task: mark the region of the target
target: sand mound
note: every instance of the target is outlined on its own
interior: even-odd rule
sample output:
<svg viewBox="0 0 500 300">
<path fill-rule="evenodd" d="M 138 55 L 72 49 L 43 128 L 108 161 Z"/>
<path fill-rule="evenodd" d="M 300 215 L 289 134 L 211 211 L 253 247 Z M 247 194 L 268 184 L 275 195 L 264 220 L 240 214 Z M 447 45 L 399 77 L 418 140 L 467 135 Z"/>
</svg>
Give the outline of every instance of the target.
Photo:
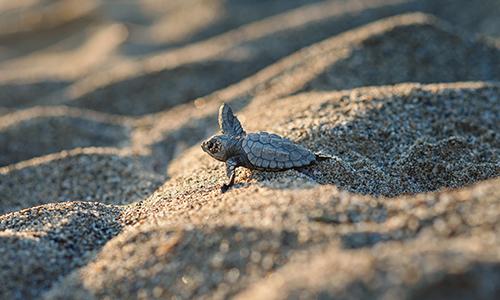
<svg viewBox="0 0 500 300">
<path fill-rule="evenodd" d="M 133 29 L 130 44 L 125 49 L 127 54 L 142 54 L 154 52 L 163 49 L 177 47 L 209 38 L 248 24 L 280 14 L 286 14 L 297 8 L 302 9 L 321 1 L 293 0 L 280 3 L 261 1 L 250 3 L 243 1 L 227 1 L 215 0 L 201 1 L 197 0 L 177 1 L 166 3 L 162 1 L 151 1 L 140 4 L 144 11 L 153 10 L 157 11 L 166 8 L 166 14 L 157 15 L 152 26 L 144 28 L 138 27 Z M 183 24 L 182 28 L 176 25 L 180 22 Z"/>
<path fill-rule="evenodd" d="M 494 299 L 499 292 L 494 283 L 500 280 L 498 270 L 498 254 L 488 248 L 494 245 L 477 238 L 469 238 L 443 242 L 435 241 L 429 246 L 422 246 L 424 239 L 404 246 L 396 243 L 392 243 L 378 247 L 375 252 L 361 251 L 350 253 L 331 247 L 320 253 L 315 253 L 311 260 L 301 257 L 304 261 L 292 264 L 274 273 L 265 280 L 255 283 L 253 287 L 237 296 L 236 299 L 278 299 L 301 298 L 366 299 L 380 298 L 389 299 L 395 298 L 414 299 L 468 299 L 472 298 L 485 299 Z M 473 248 L 467 247 L 467 244 L 475 244 Z M 382 278 L 391 278 L 383 281 Z M 306 275 L 303 270 L 308 270 Z"/>
<path fill-rule="evenodd" d="M 121 227 L 119 221 L 120 209 L 98 203 L 89 203 L 72 202 L 61 204 L 49 204 L 20 211 L 0 216 L 0 273 L 3 281 L 0 296 L 6 299 L 34 297 L 40 296 L 41 292 L 46 289 L 58 278 L 83 265 L 92 258 L 93 253 L 119 232 Z"/>
<path fill-rule="evenodd" d="M 348 1 L 261 1 L 251 5 L 238 1 L 129 1 L 111 4 L 101 0 L 80 5 L 70 1 L 77 11 L 57 13 L 60 1 L 27 1 L 12 4 L 0 2 L 0 13 L 28 11 L 29 18 L 14 31 L 16 18 L 1 19 L 8 26 L 0 30 L 0 135 L 0 171 L 0 255 L 1 298 L 91 299 L 96 298 L 352 298 L 416 299 L 425 298 L 494 298 L 499 292 L 499 178 L 499 161 L 500 85 L 492 81 L 499 80 L 498 42 L 487 38 L 477 38 L 428 15 L 416 13 L 378 19 L 413 10 L 432 12 L 473 32 L 497 33 L 496 3 L 486 0 L 482 7 L 464 1 L 392 0 Z M 305 169 L 274 173 L 244 170 L 237 171 L 236 186 L 222 195 L 219 187 L 226 179 L 223 164 L 208 157 L 198 146 L 201 139 L 217 131 L 217 109 L 223 101 L 231 105 L 247 131 L 265 130 L 281 134 L 313 150 L 332 155 L 331 159 Z M 186 25 L 181 28 L 170 26 L 180 20 Z M 465 79 L 479 82 L 450 83 Z M 54 24 L 44 17 L 54 15 Z"/>
<path fill-rule="evenodd" d="M 128 142 L 129 130 L 127 126 L 118 119 L 83 111 L 68 109 L 62 108 L 35 108 L 8 115 L 0 119 L 0 166 L 9 164 L 34 157 L 73 148 L 91 146 L 125 146 Z"/>
<path fill-rule="evenodd" d="M 495 132 L 500 117 L 499 94 L 498 87 L 484 88 L 449 86 L 414 87 L 402 85 L 387 89 L 387 95 L 373 95 L 369 89 L 354 90 L 349 92 L 336 94 L 300 94 L 296 97 L 277 101 L 271 108 L 286 107 L 298 102 L 304 107 L 310 105 L 307 111 L 296 110 L 289 118 L 281 119 L 279 115 L 272 121 L 280 123 L 282 134 L 295 137 L 310 148 L 334 155 L 335 159 L 313 169 L 322 175 L 313 175 L 319 183 L 332 183 L 354 192 L 391 196 L 402 193 L 416 193 L 434 190 L 444 187 L 458 187 L 491 177 L 498 176 L 500 172 L 498 138 Z M 271 128 L 272 124 L 265 124 L 265 119 L 271 116 L 263 116 L 258 129 Z"/>
<path fill-rule="evenodd" d="M 0 214 L 6 212 L 51 202 L 76 201 L 74 200 L 97 202 L 108 204 L 122 204 L 131 203 L 142 199 L 149 195 L 164 181 L 164 177 L 143 169 L 143 165 L 136 159 L 122 155 L 117 149 L 86 148 L 62 152 L 2 168 L 0 168 Z"/>
<path fill-rule="evenodd" d="M 335 3 L 315 4 L 239 28 L 217 37 L 182 48 L 163 53 L 143 61 L 130 68 L 116 68 L 115 72 L 105 72 L 87 80 L 83 80 L 70 87 L 66 92 L 67 100 L 58 100 L 66 104 L 109 113 L 137 116 L 160 111 L 205 95 L 239 81 L 265 67 L 301 48 L 361 24 L 365 24 L 378 18 L 400 13 L 404 9 L 397 5 L 386 5 L 383 1 L 375 0 L 365 4 Z M 293 38 L 299 34 L 301 39 Z M 402 1 L 393 1 L 400 5 Z M 212 77 L 211 74 L 221 74 Z M 366 10 L 372 13 L 365 14 Z"/>
<path fill-rule="evenodd" d="M 210 298 L 225 298 L 243 290 L 256 281 L 257 292 L 250 289 L 250 298 L 257 297 L 259 288 L 279 289 L 290 281 L 289 296 L 303 291 L 312 297 L 323 290 L 357 295 L 360 291 L 367 297 L 397 292 L 407 295 L 441 292 L 445 295 L 452 293 L 452 289 L 439 289 L 439 283 L 447 278 L 453 284 L 458 281 L 451 274 L 460 274 L 478 285 L 465 289 L 471 293 L 477 288 L 489 298 L 496 290 L 480 287 L 481 280 L 498 276 L 497 266 L 498 254 L 494 249 L 498 243 L 495 232 L 498 225 L 498 179 L 458 192 L 447 192 L 390 199 L 364 197 L 339 191 L 330 187 L 316 187 L 311 189 L 271 191 L 264 189 L 238 190 L 229 195 L 207 192 L 204 197 L 199 195 L 165 199 L 164 215 L 124 232 L 105 246 L 94 262 L 69 276 L 47 294 L 51 298 L 62 298 L 70 296 L 66 291 L 71 290 L 75 298 L 92 295 L 99 297 L 164 297 L 179 295 L 186 298 L 204 295 Z M 337 263 L 354 271 L 345 273 L 333 268 Z M 351 267 L 359 264 L 364 267 L 357 271 Z M 370 250 L 350 250 L 354 248 L 369 248 Z M 265 275 L 264 283 L 257 281 Z"/>
<path fill-rule="evenodd" d="M 60 1 L 42 0 L 40 1 L 18 1 L 10 3 L 4 1 L 0 7 L 0 13 L 2 16 L 0 23 L 0 37 L 11 36 L 16 34 L 31 33 L 42 31 L 65 25 L 68 23 L 91 14 L 96 7 L 97 1 L 92 0 L 83 2 L 73 0 L 67 1 Z"/>
<path fill-rule="evenodd" d="M 131 224 L 144 219 L 146 224 L 136 226 L 109 243 L 94 262 L 69 276 L 46 295 L 50 298 L 66 298 L 70 289 L 79 297 L 124 297 L 128 295 L 151 297 L 166 297 L 177 294 L 187 298 L 201 295 L 217 298 L 234 295 L 255 282 L 256 288 L 246 292 L 249 298 L 258 297 L 262 288 L 267 293 L 285 287 L 286 295 L 347 295 L 369 297 L 395 294 L 407 297 L 426 295 L 434 297 L 455 295 L 453 288 L 440 289 L 442 282 L 453 286 L 462 278 L 474 284 L 463 295 L 480 292 L 488 299 L 496 290 L 479 285 L 486 278 L 496 278 L 498 258 L 492 250 L 498 242 L 494 235 L 499 219 L 497 214 L 498 180 L 485 183 L 457 192 L 444 192 L 388 199 L 367 197 L 341 192 L 328 186 L 321 187 L 295 170 L 282 173 L 261 173 L 256 184 L 245 171 L 238 179 L 244 182 L 226 194 L 220 194 L 218 189 L 224 175 L 220 164 L 193 149 L 170 168 L 178 168 L 175 176 L 147 200 L 131 206 L 124 215 L 124 221 Z M 240 115 L 246 119 L 254 119 L 259 126 L 269 126 L 282 134 L 303 137 L 301 141 L 312 147 L 321 146 L 322 133 L 354 132 L 369 132 L 380 127 L 367 123 L 378 119 L 371 109 L 385 111 L 384 116 L 403 117 L 398 131 L 392 134 L 402 146 L 407 135 L 403 122 L 411 124 L 435 143 L 407 142 L 400 155 L 368 144 L 361 148 L 360 144 L 375 142 L 377 134 L 369 134 L 372 139 L 351 138 L 358 146 L 344 145 L 367 156 L 363 159 L 358 157 L 352 165 L 357 166 L 376 157 L 373 153 L 386 153 L 385 157 L 401 157 L 392 164 L 412 161 L 412 155 L 425 150 L 419 158 L 441 161 L 445 150 L 450 164 L 461 165 L 471 147 L 466 140 L 480 140 L 485 143 L 473 147 L 498 151 L 494 137 L 481 136 L 496 119 L 497 112 L 480 116 L 486 107 L 497 109 L 494 101 L 498 96 L 498 87 L 481 84 L 465 84 L 418 86 L 406 84 L 394 87 L 360 89 L 347 92 L 306 94 L 276 101 L 268 106 L 268 114 L 273 114 L 273 118 L 251 106 Z M 305 280 L 295 269 L 312 263 L 311 272 L 335 272 L 335 276 L 320 276 Z M 453 119 L 456 112 L 462 121 L 467 117 L 480 120 L 481 128 L 476 126 L 464 127 Z M 363 268 L 346 274 L 322 267 L 339 265 L 343 268 L 359 264 Z M 337 121 L 344 130 L 333 130 L 320 122 L 321 118 Z M 447 117 L 448 128 L 441 129 L 436 120 L 427 118 L 434 116 Z M 351 176 L 365 176 L 364 170 L 356 170 L 349 177 L 342 173 L 338 176 L 350 181 Z M 276 270 L 276 276 L 259 283 L 258 278 Z M 320 174 L 311 171 L 313 177 L 321 177 L 324 170 L 334 170 L 320 166 Z M 375 278 L 388 277 L 396 279 L 384 281 L 382 287 Z M 307 261 L 295 267 L 295 261 L 305 256 Z M 324 246 L 328 248 L 325 257 L 317 254 Z M 460 248 L 469 243 L 475 243 L 472 250 Z M 438 128 L 424 128 L 418 127 L 436 123 Z M 485 235 L 481 243 L 476 243 L 478 234 Z M 342 111 L 341 116 L 332 117 L 332 111 Z M 291 111 L 279 111 L 278 107 L 291 107 Z M 370 248 L 381 253 L 363 250 L 350 249 Z M 393 112 L 390 108 L 397 108 L 408 112 Z M 324 137 L 329 141 L 336 141 L 339 137 Z M 467 105 L 468 98 L 478 105 Z M 342 260 L 351 257 L 349 266 Z M 440 107 L 446 108 L 446 114 L 439 111 Z M 390 124 L 385 124 L 384 129 L 391 129 Z M 384 160 L 372 164 L 384 165 Z M 459 133 L 464 137 L 458 138 L 453 135 Z M 453 252 L 455 259 L 448 258 Z M 374 183 L 365 186 L 378 186 Z"/>
<path fill-rule="evenodd" d="M 107 58 L 126 37 L 126 30 L 121 24 L 103 24 L 99 26 L 91 26 L 86 30 L 83 31 L 75 25 L 74 31 L 80 30 L 77 35 L 75 32 L 67 38 L 49 48 L 34 53 L 28 56 L 22 56 L 18 58 L 12 58 L 0 64 L 0 68 L 4 71 L 0 75 L 0 80 L 10 82 L 26 80 L 38 80 L 42 83 L 50 80 L 69 81 L 78 78 L 105 64 Z M 71 63 L 61 63 L 61 61 L 69 62 Z"/>
<path fill-rule="evenodd" d="M 374 34 L 352 46 L 347 56 L 335 62 L 308 84 L 305 90 L 322 90 L 343 89 L 361 86 L 390 84 L 402 82 L 418 82 L 423 83 L 442 82 L 500 80 L 500 48 L 496 45 L 484 40 L 479 40 L 459 34 L 437 21 L 430 18 L 425 22 L 396 26 L 378 34 Z"/>
<path fill-rule="evenodd" d="M 500 114 L 497 100 L 500 92 L 498 86 L 481 84 L 448 84 L 423 86 L 411 84 L 404 84 L 391 87 L 363 88 L 350 91 L 328 93 L 304 94 L 269 102 L 264 113 L 259 105 L 250 104 L 240 115 L 244 127 L 249 131 L 268 130 L 295 140 L 313 150 L 332 155 L 333 159 L 304 170 L 304 172 L 292 171 L 274 173 L 242 170 L 237 175 L 238 189 L 253 190 L 256 185 L 266 189 L 304 188 L 320 184 L 333 184 L 349 191 L 364 194 L 391 196 L 407 193 L 419 193 L 447 187 L 458 187 L 499 175 L 500 169 L 498 163 L 499 150 L 496 126 Z M 168 169 L 172 179 L 142 204 L 133 213 L 143 217 L 176 209 L 162 199 L 181 199 L 186 205 L 197 198 L 217 194 L 220 185 L 225 179 L 223 165 L 209 157 L 197 145 L 173 162 Z"/>
<path fill-rule="evenodd" d="M 221 88 L 222 82 L 233 83 L 300 48 L 354 27 L 382 18 L 406 12 L 420 11 L 434 14 L 470 31 L 495 35 L 499 34 L 497 23 L 499 7 L 495 0 L 485 0 L 480 7 L 464 0 L 457 1 L 401 0 L 341 1 L 289 1 L 281 3 L 263 2 L 248 4 L 238 1 L 172 1 L 168 3 L 147 0 L 130 3 L 114 3 L 110 5 L 104 1 L 87 1 L 83 4 L 76 1 L 18 1 L 14 4 L 1 4 L 0 11 L 3 17 L 0 33 L 0 44 L 9 45 L 0 49 L 0 62 L 5 60 L 7 65 L 0 64 L 0 69 L 5 68 L 0 77 L 12 78 L 23 81 L 36 79 L 36 86 L 55 80 L 83 79 L 74 87 L 59 91 L 62 96 L 47 97 L 48 103 L 54 101 L 58 103 L 78 99 L 76 105 L 113 113 L 140 115 L 168 108 L 179 101 L 183 103 L 201 95 L 207 89 L 182 85 L 174 94 L 173 100 L 166 96 L 171 88 L 162 88 L 159 84 L 149 85 L 157 97 L 145 96 L 132 87 L 131 92 L 148 103 L 135 112 L 133 101 L 120 99 L 122 94 L 120 81 L 132 81 L 134 86 L 147 85 L 148 79 L 163 78 L 162 82 L 169 81 L 173 76 L 168 71 L 185 65 L 208 71 L 224 68 L 228 73 L 226 79 L 218 79 L 206 85 Z M 139 53 L 144 56 L 143 62 L 137 63 L 134 56 Z M 205 76 L 202 81 L 209 81 L 219 76 Z M 112 108 L 103 107 L 97 102 L 108 102 Z M 184 23 L 182 27 L 171 26 L 180 20 Z M 110 95 L 116 95 L 117 99 L 106 99 Z M 120 108 L 115 102 L 119 102 L 125 106 Z M 179 94 L 186 98 L 175 98 Z M 66 51 L 73 48 L 80 51 Z M 117 65 L 121 66 L 110 72 Z M 152 57 L 145 55 L 155 53 Z"/>
<path fill-rule="evenodd" d="M 204 61 L 197 64 L 186 65 L 167 70 L 149 73 L 136 77 L 119 81 L 109 86 L 95 90 L 88 94 L 67 103 L 68 105 L 90 109 L 109 113 L 134 116 L 139 116 L 163 110 L 213 92 L 234 82 L 258 70 L 258 64 L 245 64 L 240 62 L 222 58 L 218 60 Z M 210 76 L 219 73 L 223 76 Z M 198 83 L 193 86 L 193 82 Z"/>
<path fill-rule="evenodd" d="M 268 105 L 271 101 L 305 91 L 338 90 L 344 87 L 420 80 L 437 82 L 463 79 L 494 80 L 500 78 L 499 48 L 488 42 L 458 34 L 431 16 L 420 14 L 410 14 L 385 19 L 331 38 L 297 52 L 263 70 L 241 82 L 209 95 L 195 100 L 194 105 L 186 105 L 143 119 L 146 130 L 136 132 L 136 142 L 149 147 L 158 160 L 167 161 L 187 147 L 196 143 L 217 129 L 215 121 L 218 107 L 222 102 L 229 103 L 237 110 L 247 105 L 251 101 L 255 107 Z M 398 61 L 394 58 L 393 64 L 377 65 L 386 60 L 374 54 L 378 49 L 369 42 L 377 39 L 381 41 L 388 40 L 387 44 L 405 49 L 398 58 L 413 57 L 409 52 L 426 53 L 426 63 L 419 61 Z M 452 58 L 447 60 L 440 45 L 446 41 L 450 42 L 447 47 L 455 49 L 454 54 L 447 55 Z M 470 66 L 467 52 L 476 53 L 474 66 Z M 418 44 L 407 36 L 422 37 Z M 179 150 L 174 144 L 184 146 Z M 360 56 L 364 64 L 358 64 Z M 325 75 L 333 80 L 324 80 Z M 441 68 L 428 67 L 436 65 Z M 376 70 L 387 70 L 382 73 Z M 365 69 L 365 65 L 372 66 Z"/>
<path fill-rule="evenodd" d="M 496 37 L 500 37 L 500 20 L 498 17 L 500 14 L 500 3 L 495 0 L 483 0 L 480 6 L 475 5 L 473 2 L 465 0 L 423 0 L 424 10 L 440 17 L 457 26 L 466 30 Z"/>
<path fill-rule="evenodd" d="M 266 269 L 271 269 L 276 260 L 284 260 L 287 252 L 283 250 L 284 243 L 296 244 L 296 234 L 292 232 L 274 232 L 267 230 L 248 229 L 237 227 L 220 227 L 200 229 L 187 229 L 163 228 L 156 226 L 125 233 L 109 244 L 97 261 L 84 270 L 85 286 L 96 297 L 126 297 L 132 295 L 140 297 L 170 297 L 174 295 L 180 295 L 185 298 L 201 296 L 207 292 L 215 297 L 226 296 L 230 286 L 222 286 L 223 281 L 229 284 L 241 284 L 238 277 L 260 277 L 265 275 Z M 141 247 L 134 247 L 133 251 L 116 251 L 120 249 L 125 249 L 139 242 Z M 204 290 L 203 286 L 220 286 L 220 288 L 210 291 Z M 82 286 L 71 286 L 79 294 Z M 74 280 L 81 276 L 77 273 L 70 277 Z M 191 258 L 178 260 L 179 255 Z M 157 278 L 158 282 L 153 284 L 152 277 Z M 266 265 L 262 269 L 261 262 L 262 258 Z M 126 264 L 115 264 L 116 259 Z M 142 275 L 134 273 L 139 269 L 142 271 Z M 105 273 L 95 271 L 105 269 Z M 249 272 L 245 275 L 245 266 Z"/>
<path fill-rule="evenodd" d="M 0 84 L 0 106 L 11 108 L 21 108 L 34 105 L 38 99 L 46 96 L 68 85 L 68 82 L 56 81 L 41 81 L 43 82 L 33 81 L 35 82 L 7 83 Z M 33 98 L 34 94 L 39 96 L 37 98 Z"/>
</svg>

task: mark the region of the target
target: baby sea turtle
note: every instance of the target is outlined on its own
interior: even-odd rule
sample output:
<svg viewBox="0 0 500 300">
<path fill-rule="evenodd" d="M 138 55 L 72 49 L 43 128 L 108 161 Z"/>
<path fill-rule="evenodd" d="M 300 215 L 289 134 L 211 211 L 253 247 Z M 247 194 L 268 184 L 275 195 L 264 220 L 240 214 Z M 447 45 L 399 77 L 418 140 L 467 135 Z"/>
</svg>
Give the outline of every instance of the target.
<svg viewBox="0 0 500 300">
<path fill-rule="evenodd" d="M 307 166 L 312 164 L 319 160 L 329 159 L 329 157 L 314 153 L 300 145 L 294 143 L 290 140 L 277 135 L 265 132 L 250 133 L 246 133 L 228 105 L 224 104 L 219 109 L 218 121 L 222 134 L 212 136 L 201 144 L 202 149 L 212 157 L 218 160 L 226 163 L 226 173 L 229 179 L 228 183 L 222 185 L 221 191 L 224 192 L 233 185 L 235 177 L 235 169 L 240 166 L 252 169 L 268 171 L 279 171 Z"/>
</svg>

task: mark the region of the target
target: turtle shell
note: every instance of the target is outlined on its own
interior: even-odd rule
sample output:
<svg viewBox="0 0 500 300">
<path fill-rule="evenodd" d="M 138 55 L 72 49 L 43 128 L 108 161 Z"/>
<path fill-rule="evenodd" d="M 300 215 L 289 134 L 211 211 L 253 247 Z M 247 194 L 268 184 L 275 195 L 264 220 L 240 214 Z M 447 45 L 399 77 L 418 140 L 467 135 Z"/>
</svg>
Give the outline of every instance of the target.
<svg viewBox="0 0 500 300">
<path fill-rule="evenodd" d="M 315 161 L 315 155 L 309 150 L 301 146 L 294 143 L 290 140 L 279 136 L 275 134 L 271 134 L 266 132 L 259 132 L 255 133 L 251 133 L 246 135 L 242 142 L 243 151 L 244 151 L 250 163 L 257 168 L 271 170 L 280 170 L 305 166 L 310 164 Z"/>
</svg>

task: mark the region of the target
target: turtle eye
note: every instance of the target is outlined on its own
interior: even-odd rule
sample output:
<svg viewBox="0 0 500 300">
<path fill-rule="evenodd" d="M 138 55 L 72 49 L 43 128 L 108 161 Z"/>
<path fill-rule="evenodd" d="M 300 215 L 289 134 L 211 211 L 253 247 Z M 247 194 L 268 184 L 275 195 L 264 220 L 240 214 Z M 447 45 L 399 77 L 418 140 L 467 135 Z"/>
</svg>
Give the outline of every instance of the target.
<svg viewBox="0 0 500 300">
<path fill-rule="evenodd" d="M 217 152 L 219 147 L 218 148 L 218 144 L 219 143 L 210 141 L 208 145 L 209 150 L 213 153 Z"/>
</svg>

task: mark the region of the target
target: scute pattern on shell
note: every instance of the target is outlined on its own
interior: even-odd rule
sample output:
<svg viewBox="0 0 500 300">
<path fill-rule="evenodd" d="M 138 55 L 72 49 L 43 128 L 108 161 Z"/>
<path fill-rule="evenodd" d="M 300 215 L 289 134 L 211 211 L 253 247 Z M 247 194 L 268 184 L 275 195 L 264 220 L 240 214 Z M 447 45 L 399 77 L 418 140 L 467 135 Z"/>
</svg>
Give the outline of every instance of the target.
<svg viewBox="0 0 500 300">
<path fill-rule="evenodd" d="M 292 142 L 291 140 L 281 137 L 275 134 L 271 134 L 266 132 L 249 133 L 243 140 L 242 145 L 244 151 L 251 164 L 258 168 L 274 170 L 287 169 L 295 167 L 300 167 L 308 165 L 315 161 L 315 156 L 312 152 L 305 148 Z"/>
</svg>

